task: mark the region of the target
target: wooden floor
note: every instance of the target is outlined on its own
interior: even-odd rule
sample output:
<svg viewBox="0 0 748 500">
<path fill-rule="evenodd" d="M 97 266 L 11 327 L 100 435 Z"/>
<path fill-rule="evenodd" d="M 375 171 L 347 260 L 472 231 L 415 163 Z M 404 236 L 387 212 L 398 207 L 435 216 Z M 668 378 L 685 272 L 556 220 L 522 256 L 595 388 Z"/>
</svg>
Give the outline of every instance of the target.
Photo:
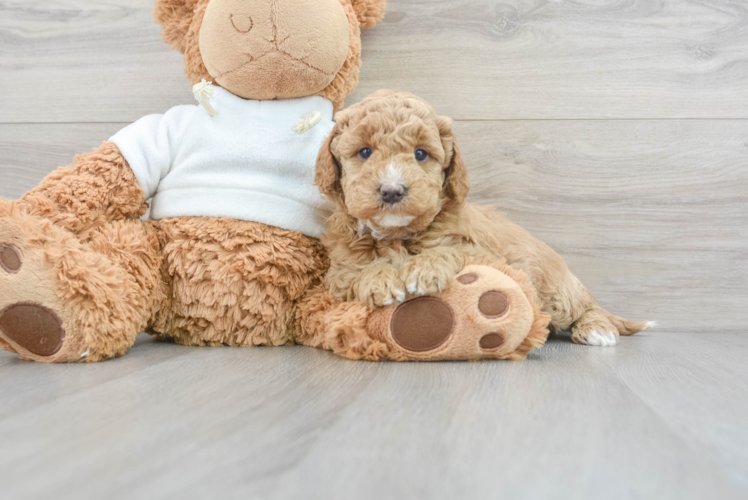
<svg viewBox="0 0 748 500">
<path fill-rule="evenodd" d="M 562 335 L 523 363 L 399 364 L 352 363 L 306 348 L 244 349 L 190 349 L 157 342 L 144 336 L 125 358 L 93 366 L 38 366 L 0 353 L 0 498 L 574 498 L 748 498 L 748 21 L 748 2 L 735 0 L 392 0 L 385 22 L 364 34 L 364 66 L 353 103 L 381 87 L 412 91 L 428 99 L 440 113 L 455 117 L 458 140 L 472 175 L 472 201 L 493 204 L 559 251 L 606 308 L 631 318 L 659 320 L 660 327 L 608 349 L 574 346 Z M 151 18 L 152 0 L 0 0 L 0 196 L 16 199 L 56 167 L 89 150 L 138 117 L 193 101 L 180 56 L 162 43 Z"/>
<path fill-rule="evenodd" d="M 301 347 L 238 349 L 185 348 L 143 337 L 126 357 L 96 365 L 42 366 L 22 362 L 7 354 L 0 354 L 0 474 L 2 498 L 139 499 L 145 498 L 462 499 L 739 499 L 748 496 L 748 367 L 748 336 L 738 333 L 650 333 L 626 339 L 614 349 L 572 345 L 567 335 L 553 340 L 524 363 L 498 362 L 413 364 L 351 362 L 322 351 Z"/>
</svg>

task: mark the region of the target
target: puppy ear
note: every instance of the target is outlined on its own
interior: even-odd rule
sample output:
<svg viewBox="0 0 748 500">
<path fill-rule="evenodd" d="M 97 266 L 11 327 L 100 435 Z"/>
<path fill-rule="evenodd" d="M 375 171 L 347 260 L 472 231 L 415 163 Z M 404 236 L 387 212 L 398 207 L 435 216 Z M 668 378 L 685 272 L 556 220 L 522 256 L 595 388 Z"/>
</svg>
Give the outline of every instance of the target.
<svg viewBox="0 0 748 500">
<path fill-rule="evenodd" d="M 351 3 L 356 13 L 361 28 L 370 28 L 374 26 L 384 18 L 386 7 L 386 0 L 351 0 Z"/>
<path fill-rule="evenodd" d="M 437 122 L 445 149 L 447 153 L 447 159 L 444 170 L 444 190 L 447 197 L 456 205 L 462 205 L 469 191 L 469 186 L 467 169 L 456 141 L 456 137 L 452 130 L 452 120 L 445 117 L 439 117 Z"/>
<path fill-rule="evenodd" d="M 321 193 L 329 197 L 336 202 L 342 202 L 342 187 L 340 182 L 341 168 L 332 151 L 333 142 L 339 131 L 337 123 L 328 138 L 320 150 L 317 158 L 315 170 L 315 185 L 317 185 Z"/>
<path fill-rule="evenodd" d="M 153 15 L 157 23 L 163 26 L 161 33 L 163 40 L 173 48 L 183 53 L 185 49 L 185 38 L 193 20 L 195 10 L 201 2 L 207 3 L 207 0 L 155 0 Z"/>
</svg>

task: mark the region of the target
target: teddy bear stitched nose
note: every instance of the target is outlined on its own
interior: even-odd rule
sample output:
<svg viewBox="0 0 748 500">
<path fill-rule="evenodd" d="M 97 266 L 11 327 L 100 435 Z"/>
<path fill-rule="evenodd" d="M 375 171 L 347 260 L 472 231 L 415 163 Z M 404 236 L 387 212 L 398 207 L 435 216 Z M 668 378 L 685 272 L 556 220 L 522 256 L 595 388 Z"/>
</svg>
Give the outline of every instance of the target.
<svg viewBox="0 0 748 500">
<path fill-rule="evenodd" d="M 237 15 L 231 14 L 230 19 L 234 29 L 240 33 L 244 34 L 248 33 L 252 28 L 254 24 L 252 18 L 248 15 Z"/>
</svg>

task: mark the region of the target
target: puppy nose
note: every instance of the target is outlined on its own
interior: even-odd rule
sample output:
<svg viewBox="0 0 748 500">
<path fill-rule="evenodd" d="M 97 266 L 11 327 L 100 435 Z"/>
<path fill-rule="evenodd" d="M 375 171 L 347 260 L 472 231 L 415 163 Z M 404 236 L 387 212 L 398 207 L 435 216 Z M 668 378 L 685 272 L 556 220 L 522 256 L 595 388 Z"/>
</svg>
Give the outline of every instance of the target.
<svg viewBox="0 0 748 500">
<path fill-rule="evenodd" d="M 407 193 L 407 188 L 400 184 L 389 184 L 380 186 L 379 190 L 379 194 L 381 199 L 383 203 L 388 204 L 394 204 L 400 202 L 404 198 Z"/>
</svg>

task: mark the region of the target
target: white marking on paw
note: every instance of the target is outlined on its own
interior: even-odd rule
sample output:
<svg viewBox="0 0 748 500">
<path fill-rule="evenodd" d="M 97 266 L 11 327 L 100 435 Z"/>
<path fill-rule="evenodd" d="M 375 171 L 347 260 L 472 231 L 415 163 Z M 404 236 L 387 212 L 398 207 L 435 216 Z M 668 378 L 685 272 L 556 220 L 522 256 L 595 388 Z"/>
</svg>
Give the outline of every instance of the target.
<svg viewBox="0 0 748 500">
<path fill-rule="evenodd" d="M 413 221 L 415 217 L 413 216 L 401 215 L 388 213 L 383 215 L 375 217 L 374 219 L 377 224 L 383 227 L 406 227 Z"/>
<path fill-rule="evenodd" d="M 647 322 L 642 331 L 647 330 L 654 328 L 658 326 L 658 323 L 655 321 L 651 321 Z"/>
<path fill-rule="evenodd" d="M 393 304 L 394 303 L 394 299 L 388 299 L 381 304 L 384 306 L 389 306 Z"/>
<path fill-rule="evenodd" d="M 583 342 L 589 345 L 596 346 L 613 346 L 617 344 L 617 340 L 613 332 L 605 332 L 593 331 L 588 334 L 587 339 L 583 339 Z"/>
<path fill-rule="evenodd" d="M 90 350 L 88 350 L 82 354 L 81 355 L 80 357 L 83 358 L 87 357 L 90 353 Z"/>
<path fill-rule="evenodd" d="M 403 302 L 405 300 L 406 296 L 406 295 L 405 291 L 401 290 L 395 290 L 394 295 L 395 295 L 395 299 L 399 302 Z"/>
<path fill-rule="evenodd" d="M 415 294 L 418 288 L 417 286 L 417 282 L 415 281 L 414 281 L 407 284 L 407 289 L 408 293 L 413 294 Z"/>
</svg>

